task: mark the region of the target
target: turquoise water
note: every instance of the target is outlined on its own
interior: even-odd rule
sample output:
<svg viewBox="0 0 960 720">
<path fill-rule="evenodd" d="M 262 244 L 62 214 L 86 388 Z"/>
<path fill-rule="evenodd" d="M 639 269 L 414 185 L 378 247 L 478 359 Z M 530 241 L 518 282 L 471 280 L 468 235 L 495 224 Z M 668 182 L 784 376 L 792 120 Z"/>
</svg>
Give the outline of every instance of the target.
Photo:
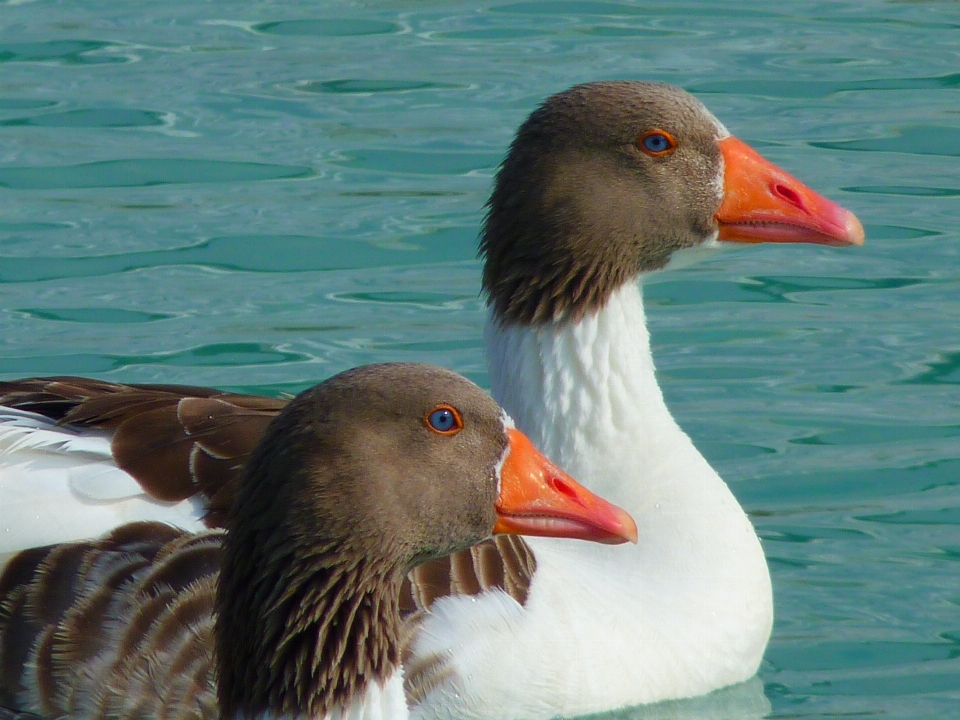
<svg viewBox="0 0 960 720">
<path fill-rule="evenodd" d="M 771 717 L 960 717 L 960 261 L 960 4 L 953 2 L 462 2 L 187 2 L 183 0 L 82 3 L 7 0 L 0 13 L 0 376 L 78 373 L 131 382 L 182 382 L 273 394 L 295 391 L 351 365 L 382 360 L 426 360 L 454 368 L 485 384 L 475 239 L 492 174 L 517 124 L 543 96 L 581 81 L 605 78 L 659 79 L 693 90 L 737 134 L 807 183 L 858 213 L 867 228 L 868 244 L 860 249 L 772 246 L 727 250 L 692 267 L 653 277 L 645 291 L 661 381 L 676 416 L 748 508 L 763 539 L 774 577 L 778 624 L 759 679 L 740 704 L 728 694 L 645 712 L 671 717 L 740 717 L 770 712 Z"/>
</svg>

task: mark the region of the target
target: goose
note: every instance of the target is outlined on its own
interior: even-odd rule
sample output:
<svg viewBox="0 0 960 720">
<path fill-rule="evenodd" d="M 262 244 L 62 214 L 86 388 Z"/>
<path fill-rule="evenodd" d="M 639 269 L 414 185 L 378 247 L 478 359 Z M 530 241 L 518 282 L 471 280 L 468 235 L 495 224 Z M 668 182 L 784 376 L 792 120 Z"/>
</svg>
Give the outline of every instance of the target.
<svg viewBox="0 0 960 720">
<path fill-rule="evenodd" d="M 299 395 L 271 422 L 250 457 L 223 532 L 190 533 L 156 521 L 120 525 L 103 539 L 35 548 L 13 557 L 0 579 L 0 704 L 10 713 L 28 713 L 45 718 L 69 717 L 126 719 L 339 718 L 394 720 L 409 717 L 403 689 L 401 655 L 411 622 L 401 619 L 400 586 L 412 566 L 474 545 L 499 532 L 587 539 L 609 544 L 637 540 L 637 527 L 627 513 L 585 490 L 535 450 L 494 401 L 470 381 L 450 371 L 421 364 L 382 364 L 348 370 Z"/>
<path fill-rule="evenodd" d="M 546 455 L 638 518 L 645 535 L 637 547 L 601 548 L 542 539 L 484 545 L 416 568 L 400 592 L 409 607 L 427 611 L 410 645 L 405 667 L 406 691 L 415 716 L 542 720 L 699 695 L 755 675 L 772 629 L 773 609 L 770 576 L 757 535 L 737 500 L 669 413 L 656 378 L 642 296 L 643 279 L 680 258 L 706 248 L 767 242 L 861 245 L 864 231 L 856 216 L 810 189 L 736 138 L 696 99 L 678 87 L 655 82 L 588 82 L 549 97 L 522 124 L 495 179 L 480 243 L 488 311 L 484 334 L 492 394 Z M 21 513 L 4 513 L 3 528 L 17 546 L 94 536 L 124 519 L 158 519 L 189 528 L 219 524 L 231 501 L 232 483 L 258 436 L 284 402 L 179 386 L 133 386 L 74 378 L 47 378 L 0 383 L 0 399 L 10 417 L 0 431 L 1 494 L 20 500 Z"/>
</svg>

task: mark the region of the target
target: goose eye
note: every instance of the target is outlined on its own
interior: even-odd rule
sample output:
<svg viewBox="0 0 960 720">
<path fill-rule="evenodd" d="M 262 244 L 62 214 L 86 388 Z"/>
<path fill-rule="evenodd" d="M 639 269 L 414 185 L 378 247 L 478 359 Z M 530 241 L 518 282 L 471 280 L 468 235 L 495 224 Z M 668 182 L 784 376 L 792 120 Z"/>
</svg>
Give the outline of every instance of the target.
<svg viewBox="0 0 960 720">
<path fill-rule="evenodd" d="M 459 413 L 453 406 L 441 405 L 427 414 L 425 421 L 428 427 L 436 433 L 444 435 L 453 435 L 460 431 L 463 427 L 463 423 Z"/>
<path fill-rule="evenodd" d="M 677 144 L 673 137 L 665 131 L 659 130 L 654 130 L 645 134 L 640 138 L 639 145 L 640 149 L 648 155 L 657 156 L 662 156 L 668 154 L 674 150 Z"/>
</svg>

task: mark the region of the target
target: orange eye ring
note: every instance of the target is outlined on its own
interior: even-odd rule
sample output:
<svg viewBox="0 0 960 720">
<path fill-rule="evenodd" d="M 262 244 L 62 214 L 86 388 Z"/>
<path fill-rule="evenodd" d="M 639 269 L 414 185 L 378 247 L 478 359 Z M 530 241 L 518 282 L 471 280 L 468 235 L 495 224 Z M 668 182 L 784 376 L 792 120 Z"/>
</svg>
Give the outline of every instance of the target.
<svg viewBox="0 0 960 720">
<path fill-rule="evenodd" d="M 460 432 L 464 428 L 462 417 L 459 411 L 453 406 L 446 404 L 441 404 L 427 412 L 424 417 L 424 422 L 428 429 L 437 434 L 447 436 L 451 436 Z"/>
<path fill-rule="evenodd" d="M 637 144 L 638 148 L 644 153 L 653 157 L 662 157 L 670 154 L 677 148 L 677 143 L 674 137 L 668 131 L 656 128 L 645 133 L 638 139 Z"/>
</svg>

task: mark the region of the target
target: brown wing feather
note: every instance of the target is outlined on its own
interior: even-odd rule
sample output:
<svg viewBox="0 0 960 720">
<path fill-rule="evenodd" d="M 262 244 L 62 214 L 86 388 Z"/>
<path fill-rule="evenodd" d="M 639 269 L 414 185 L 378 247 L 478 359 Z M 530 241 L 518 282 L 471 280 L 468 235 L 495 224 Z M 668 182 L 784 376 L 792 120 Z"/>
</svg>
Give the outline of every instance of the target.
<svg viewBox="0 0 960 720">
<path fill-rule="evenodd" d="M 65 424 L 111 428 L 137 411 L 138 405 L 155 401 L 164 402 L 186 396 L 207 397 L 225 394 L 214 389 L 190 386 L 172 385 L 127 385 L 84 378 L 62 376 L 64 377 L 31 378 L 0 382 L 0 405 L 16 407 L 38 413 Z"/>
<path fill-rule="evenodd" d="M 118 466 L 135 478 L 150 496 L 163 501 L 181 501 L 199 492 L 199 486 L 194 480 L 190 465 L 190 457 L 194 442 L 178 420 L 176 403 L 172 403 L 132 415 L 119 424 L 111 442 L 112 454 Z"/>
<path fill-rule="evenodd" d="M 526 602 L 529 586 L 536 569 L 536 561 L 532 551 L 521 537 L 512 535 L 499 535 L 471 548 L 440 559 L 427 562 L 413 569 L 408 575 L 404 590 L 413 601 L 402 603 L 402 609 L 408 613 L 427 610 L 438 599 L 445 596 L 474 595 L 495 589 L 505 592 L 522 605 Z"/>
<path fill-rule="evenodd" d="M 73 377 L 53 377 L 0 382 L 0 404 L 38 413 L 65 425 L 113 430 L 111 449 L 118 466 L 134 477 L 151 497 L 164 501 L 179 501 L 200 493 L 210 508 L 204 520 L 211 527 L 221 527 L 233 496 L 233 486 L 239 478 L 245 461 L 269 423 L 285 404 L 285 400 L 220 392 L 209 388 L 175 385 L 127 385 Z"/>
</svg>

